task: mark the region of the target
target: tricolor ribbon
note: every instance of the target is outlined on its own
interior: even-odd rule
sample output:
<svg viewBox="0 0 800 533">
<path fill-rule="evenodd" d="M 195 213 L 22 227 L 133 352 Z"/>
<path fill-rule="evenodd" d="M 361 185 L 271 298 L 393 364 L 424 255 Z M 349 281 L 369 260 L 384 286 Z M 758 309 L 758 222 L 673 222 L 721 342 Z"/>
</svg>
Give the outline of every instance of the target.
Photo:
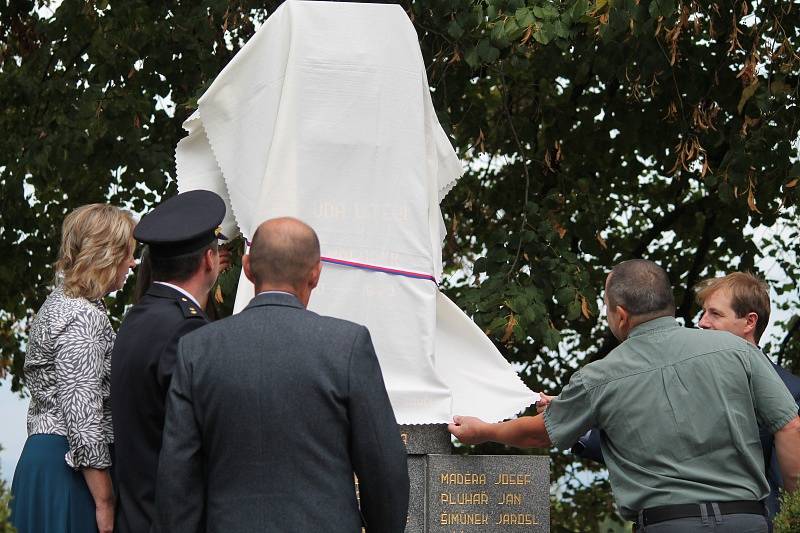
<svg viewBox="0 0 800 533">
<path fill-rule="evenodd" d="M 392 275 L 397 275 L 411 278 L 428 280 L 436 283 L 436 279 L 432 276 L 427 274 L 395 269 L 362 263 L 326 257 L 322 257 L 319 259 L 323 262 L 345 266 L 366 270 L 385 273 Z"/>
<path fill-rule="evenodd" d="M 322 262 L 377 272 L 407 277 L 415 279 L 420 279 L 432 281 L 433 283 L 438 284 L 434 276 L 427 274 L 410 271 L 402 270 L 356 262 L 322 256 L 320 259 Z M 248 248 L 252 245 L 249 240 L 245 240 Z"/>
</svg>

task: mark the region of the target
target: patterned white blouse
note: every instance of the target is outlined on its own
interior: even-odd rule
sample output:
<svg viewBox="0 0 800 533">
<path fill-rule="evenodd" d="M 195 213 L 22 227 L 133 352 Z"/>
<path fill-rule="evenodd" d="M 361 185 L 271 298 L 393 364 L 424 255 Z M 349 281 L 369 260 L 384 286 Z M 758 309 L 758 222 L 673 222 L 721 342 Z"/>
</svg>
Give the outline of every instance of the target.
<svg viewBox="0 0 800 533">
<path fill-rule="evenodd" d="M 111 466 L 109 446 L 113 441 L 110 395 L 110 372 L 111 356 L 115 335 L 102 302 L 68 297 L 59 284 L 47 298 L 32 322 L 24 368 L 25 381 L 31 394 L 31 399 L 27 417 L 28 434 L 54 434 L 66 436 L 70 448 L 65 457 L 66 464 L 75 469 L 89 467 L 101 469 Z"/>
</svg>

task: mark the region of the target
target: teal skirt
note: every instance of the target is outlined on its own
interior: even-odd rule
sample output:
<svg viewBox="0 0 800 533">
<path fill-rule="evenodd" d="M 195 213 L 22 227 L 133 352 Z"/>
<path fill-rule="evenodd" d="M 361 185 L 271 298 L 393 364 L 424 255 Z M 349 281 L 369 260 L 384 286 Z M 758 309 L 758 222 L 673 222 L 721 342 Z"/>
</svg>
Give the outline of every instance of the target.
<svg viewBox="0 0 800 533">
<path fill-rule="evenodd" d="M 19 533 L 96 533 L 95 504 L 82 473 L 71 469 L 66 463 L 64 457 L 68 450 L 67 438 L 63 436 L 46 434 L 36 434 L 28 437 L 15 471 L 12 483 L 11 522 Z"/>
</svg>

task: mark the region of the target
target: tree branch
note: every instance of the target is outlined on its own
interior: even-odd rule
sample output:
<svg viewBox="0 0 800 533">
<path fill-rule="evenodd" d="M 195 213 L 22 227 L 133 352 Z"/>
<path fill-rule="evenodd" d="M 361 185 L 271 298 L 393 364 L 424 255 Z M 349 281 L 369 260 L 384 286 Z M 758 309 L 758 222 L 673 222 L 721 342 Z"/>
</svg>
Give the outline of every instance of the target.
<svg viewBox="0 0 800 533">
<path fill-rule="evenodd" d="M 525 178 L 525 185 L 524 190 L 520 224 L 520 234 L 514 259 L 507 275 L 509 277 L 513 274 L 519 259 L 521 253 L 522 243 L 522 233 L 527 221 L 527 205 L 529 197 L 530 183 L 530 176 L 526 152 L 514 126 L 509 103 L 510 98 L 505 81 L 505 77 L 501 69 L 498 72 L 500 76 L 501 84 L 501 94 L 503 110 L 507 120 L 518 150 L 519 155 L 522 161 L 522 165 Z"/>
<path fill-rule="evenodd" d="M 647 249 L 652 242 L 665 231 L 671 228 L 678 219 L 688 211 L 694 212 L 705 208 L 709 201 L 710 196 L 707 195 L 696 200 L 681 204 L 671 211 L 666 214 L 659 220 L 644 234 L 637 247 L 631 253 L 631 258 L 641 258 L 647 251 Z"/>
<path fill-rule="evenodd" d="M 692 287 L 697 283 L 700 273 L 705 265 L 705 261 L 712 242 L 712 231 L 714 227 L 716 218 L 716 212 L 712 212 L 711 216 L 706 218 L 700 242 L 698 245 L 692 265 L 687 275 L 686 282 L 686 286 L 683 299 L 677 311 L 677 315 L 684 318 L 686 326 L 689 327 L 693 325 L 691 318 L 691 311 L 694 300 Z"/>
</svg>

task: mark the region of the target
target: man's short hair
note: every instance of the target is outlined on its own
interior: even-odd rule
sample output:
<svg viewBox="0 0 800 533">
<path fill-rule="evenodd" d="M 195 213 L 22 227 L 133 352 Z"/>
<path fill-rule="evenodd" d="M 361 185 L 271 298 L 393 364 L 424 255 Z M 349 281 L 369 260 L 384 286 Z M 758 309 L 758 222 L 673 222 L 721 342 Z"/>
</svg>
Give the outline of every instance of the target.
<svg viewBox="0 0 800 533">
<path fill-rule="evenodd" d="M 752 311 L 758 316 L 754 333 L 755 341 L 759 341 L 769 322 L 771 303 L 770 305 L 769 288 L 766 282 L 749 272 L 734 272 L 722 277 L 706 279 L 695 286 L 697 303 L 701 306 L 710 295 L 720 290 L 724 291 L 730 296 L 732 308 L 738 318 L 742 318 Z"/>
<path fill-rule="evenodd" d="M 210 243 L 199 250 L 186 254 L 176 256 L 168 257 L 159 256 L 150 250 L 149 257 L 152 276 L 152 281 L 175 281 L 182 282 L 191 278 L 197 271 L 205 254 L 209 250 L 217 250 L 218 244 L 216 240 Z"/>
<path fill-rule="evenodd" d="M 285 218 L 269 221 L 282 224 L 278 229 L 268 224 L 259 226 L 253 237 L 252 245 L 249 252 L 251 271 L 257 284 L 286 285 L 296 287 L 305 283 L 310 272 L 320 262 L 320 245 L 317 235 L 311 227 L 296 219 Z"/>
<path fill-rule="evenodd" d="M 606 289 L 606 295 L 609 306 L 621 306 L 634 316 L 654 315 L 660 313 L 674 315 L 675 309 L 674 298 L 669 278 L 663 269 L 651 261 L 640 259 L 635 259 L 621 262 L 612 269 Z"/>
</svg>

